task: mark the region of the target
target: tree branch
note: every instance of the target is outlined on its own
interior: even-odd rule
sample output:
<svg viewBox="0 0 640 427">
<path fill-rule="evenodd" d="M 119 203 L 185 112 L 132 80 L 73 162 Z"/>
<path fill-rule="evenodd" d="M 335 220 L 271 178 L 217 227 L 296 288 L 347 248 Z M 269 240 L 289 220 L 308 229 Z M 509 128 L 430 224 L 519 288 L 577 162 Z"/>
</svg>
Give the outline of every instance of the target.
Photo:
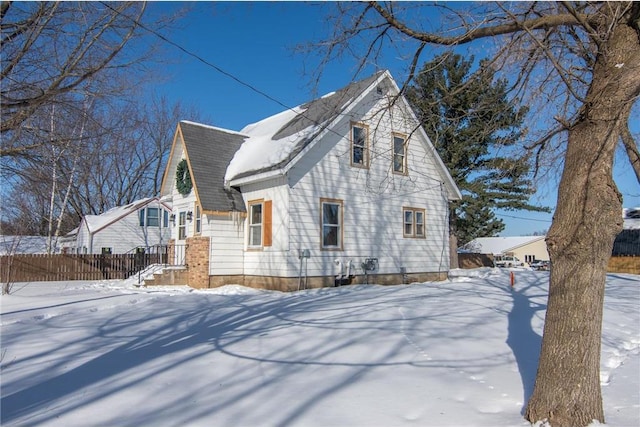
<svg viewBox="0 0 640 427">
<path fill-rule="evenodd" d="M 627 126 L 622 127 L 620 136 L 632 167 L 636 175 L 639 184 L 640 182 L 640 151 L 638 150 L 638 146 L 627 124 Z"/>
<path fill-rule="evenodd" d="M 402 22 L 397 19 L 391 12 L 375 1 L 370 1 L 369 4 L 389 25 L 395 28 L 402 33 L 416 40 L 427 43 L 449 46 L 467 43 L 478 39 L 519 32 L 522 31 L 530 31 L 552 27 L 582 25 L 578 19 L 588 22 L 589 16 L 576 13 L 577 17 L 570 13 L 565 14 L 549 15 L 531 19 L 524 19 L 520 21 L 487 26 L 479 26 L 471 29 L 458 36 L 450 37 L 446 37 L 431 33 L 416 31 L 408 27 Z"/>
</svg>

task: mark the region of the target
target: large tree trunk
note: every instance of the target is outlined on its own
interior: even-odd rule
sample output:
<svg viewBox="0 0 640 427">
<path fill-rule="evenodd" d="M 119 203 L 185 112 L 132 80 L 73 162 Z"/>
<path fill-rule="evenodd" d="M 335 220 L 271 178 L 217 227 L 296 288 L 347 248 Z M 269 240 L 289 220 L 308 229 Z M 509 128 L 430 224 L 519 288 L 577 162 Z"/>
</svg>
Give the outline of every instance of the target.
<svg viewBox="0 0 640 427">
<path fill-rule="evenodd" d="M 637 33 L 629 25 L 619 24 L 606 41 L 595 65 L 592 81 L 580 120 L 570 129 L 563 173 L 558 190 L 557 208 L 547 238 L 548 249 L 552 263 L 547 311 L 537 376 L 533 393 L 528 403 L 526 417 L 531 422 L 546 420 L 554 427 L 585 426 L 596 420 L 604 422 L 599 373 L 600 362 L 602 313 L 607 265 L 612 251 L 613 241 L 622 228 L 622 201 L 612 177 L 612 171 L 615 148 L 629 115 L 634 97 L 640 94 L 640 45 Z M 601 22 L 603 32 L 606 27 L 611 22 Z"/>
</svg>

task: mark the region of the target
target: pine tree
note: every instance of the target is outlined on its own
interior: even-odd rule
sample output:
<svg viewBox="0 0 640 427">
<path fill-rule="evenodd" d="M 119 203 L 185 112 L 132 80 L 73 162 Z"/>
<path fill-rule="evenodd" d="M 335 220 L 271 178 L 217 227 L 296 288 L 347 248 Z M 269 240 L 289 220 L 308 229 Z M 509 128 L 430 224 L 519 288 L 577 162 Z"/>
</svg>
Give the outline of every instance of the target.
<svg viewBox="0 0 640 427">
<path fill-rule="evenodd" d="M 463 194 L 462 200 L 451 205 L 450 212 L 450 232 L 460 245 L 466 243 L 477 237 L 494 236 L 505 228 L 503 221 L 495 216 L 494 209 L 545 211 L 549 209 L 529 204 L 528 200 L 533 192 L 530 163 L 523 149 L 517 149 L 527 131 L 523 127 L 523 121 L 528 109 L 508 99 L 508 81 L 495 78 L 495 71 L 483 61 L 473 70 L 474 58 L 465 59 L 459 54 L 445 53 L 424 64 L 414 81 L 407 89 L 407 96 L 424 128 Z"/>
</svg>

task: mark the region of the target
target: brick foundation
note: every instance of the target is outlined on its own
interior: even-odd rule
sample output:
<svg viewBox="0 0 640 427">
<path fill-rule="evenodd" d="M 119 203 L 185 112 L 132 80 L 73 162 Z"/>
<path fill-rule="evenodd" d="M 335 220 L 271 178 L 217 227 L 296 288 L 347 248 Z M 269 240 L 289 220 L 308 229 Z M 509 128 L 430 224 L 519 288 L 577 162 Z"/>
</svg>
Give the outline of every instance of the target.
<svg viewBox="0 0 640 427">
<path fill-rule="evenodd" d="M 281 291 L 286 292 L 297 291 L 300 287 L 308 289 L 314 288 L 331 287 L 335 286 L 335 281 L 333 276 L 315 277 L 306 277 L 306 287 L 304 280 L 301 284 L 299 277 L 285 277 L 251 276 L 236 275 L 232 276 L 209 276 L 208 287 L 213 288 L 231 284 L 236 284 L 254 288 Z M 366 282 L 382 285 L 393 285 L 446 280 L 447 276 L 447 272 L 434 272 L 430 273 L 410 273 L 405 275 L 399 274 L 394 274 L 378 275 L 372 274 L 367 276 Z M 352 284 L 361 284 L 365 283 L 365 279 L 364 275 L 358 275 L 352 279 Z"/>
</svg>

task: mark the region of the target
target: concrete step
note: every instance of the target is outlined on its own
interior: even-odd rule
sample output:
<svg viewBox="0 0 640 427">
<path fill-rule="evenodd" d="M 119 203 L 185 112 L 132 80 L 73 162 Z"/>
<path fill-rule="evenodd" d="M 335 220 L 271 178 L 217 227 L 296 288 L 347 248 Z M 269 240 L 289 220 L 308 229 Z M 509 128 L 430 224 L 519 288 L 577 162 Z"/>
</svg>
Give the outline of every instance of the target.
<svg viewBox="0 0 640 427">
<path fill-rule="evenodd" d="M 153 278 L 143 280 L 144 286 L 167 286 L 184 285 L 188 285 L 188 273 L 186 269 L 182 268 L 168 268 L 153 274 Z"/>
</svg>

